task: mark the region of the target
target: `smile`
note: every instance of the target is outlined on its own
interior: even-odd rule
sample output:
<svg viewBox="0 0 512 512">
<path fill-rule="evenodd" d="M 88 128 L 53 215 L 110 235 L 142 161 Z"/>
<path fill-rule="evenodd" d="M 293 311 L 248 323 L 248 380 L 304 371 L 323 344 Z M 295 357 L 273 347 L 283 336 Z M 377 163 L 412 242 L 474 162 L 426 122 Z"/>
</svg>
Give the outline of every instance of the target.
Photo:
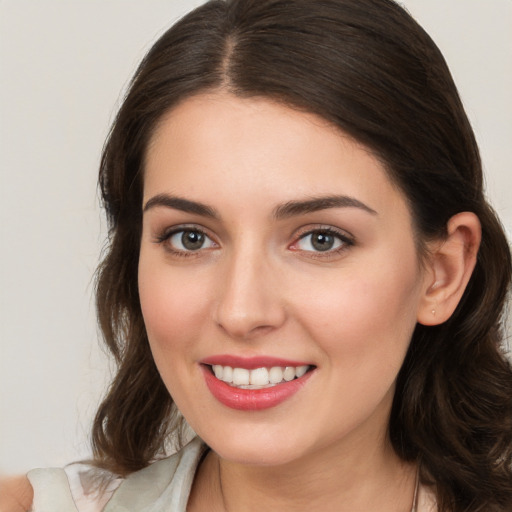
<svg viewBox="0 0 512 512">
<path fill-rule="evenodd" d="M 316 366 L 302 363 L 263 357 L 245 359 L 231 356 L 212 357 L 202 361 L 200 366 L 207 388 L 217 401 L 230 408 L 242 411 L 257 411 L 272 408 L 282 403 L 295 395 L 304 387 L 316 370 Z"/>
<path fill-rule="evenodd" d="M 241 389 L 261 389 L 276 386 L 285 382 L 289 382 L 304 375 L 310 369 L 309 365 L 293 366 L 289 366 L 283 367 L 279 366 L 275 366 L 268 368 L 263 367 L 254 369 L 249 369 L 236 367 L 217 365 L 212 365 L 212 370 L 216 378 L 232 386 Z"/>
</svg>

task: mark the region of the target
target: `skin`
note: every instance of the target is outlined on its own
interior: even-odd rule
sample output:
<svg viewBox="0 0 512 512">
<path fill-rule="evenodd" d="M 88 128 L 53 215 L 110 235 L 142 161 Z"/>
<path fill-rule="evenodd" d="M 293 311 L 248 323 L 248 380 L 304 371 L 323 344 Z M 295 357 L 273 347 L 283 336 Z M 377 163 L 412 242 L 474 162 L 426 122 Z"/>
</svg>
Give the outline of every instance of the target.
<svg viewBox="0 0 512 512">
<path fill-rule="evenodd" d="M 144 185 L 144 217 L 139 266 L 139 294 L 151 348 L 163 380 L 186 419 L 212 449 L 198 473 L 188 509 L 250 511 L 267 507 L 284 510 L 353 510 L 407 511 L 411 508 L 415 468 L 400 462 L 389 445 L 386 430 L 397 377 L 417 321 L 442 321 L 445 311 L 439 306 L 438 320 L 425 320 L 454 272 L 446 271 L 447 281 L 442 281 L 443 265 L 422 265 L 416 249 L 411 215 L 403 195 L 392 183 L 374 155 L 322 119 L 264 99 L 242 99 L 220 92 L 187 99 L 162 119 L 147 151 Z M 261 411 L 238 411 L 220 404 L 207 389 L 199 362 L 214 354 L 267 355 L 307 362 L 317 367 L 305 386 L 281 405 Z M 335 195 L 349 196 L 372 210 L 354 206 L 328 208 L 276 218 L 276 209 L 290 202 Z M 329 227 L 351 241 L 339 242 L 340 251 L 315 252 L 309 232 Z M 156 204 L 154 198 L 163 194 L 202 203 L 216 212 L 216 218 Z M 166 234 L 185 228 L 202 230 L 206 235 L 204 246 L 192 251 L 180 246 L 181 234 L 164 239 Z M 459 223 L 453 230 L 465 242 Z"/>
<path fill-rule="evenodd" d="M 387 428 L 396 379 L 416 323 L 435 325 L 446 321 L 455 310 L 473 270 L 480 241 L 480 225 L 477 216 L 465 211 L 449 219 L 446 239 L 429 242 L 427 259 L 417 256 L 411 215 L 403 196 L 371 153 L 322 119 L 263 99 L 240 99 L 222 92 L 191 98 L 164 116 L 148 148 L 144 184 L 144 217 L 139 270 L 139 292 L 151 348 L 162 379 L 189 423 L 212 449 L 197 470 L 187 511 L 296 510 L 408 512 L 411 508 L 416 468 L 399 460 L 389 444 Z M 274 408 L 250 412 L 231 409 L 218 402 L 207 389 L 199 361 L 214 354 L 263 355 L 291 359 L 314 365 L 314 372 L 299 392 Z M 27 478 L 0 480 L 0 511 L 29 510 L 33 493 Z M 333 195 L 351 198 L 342 205 L 326 204 L 312 212 L 282 206 Z M 180 245 L 180 228 L 205 232 L 204 244 L 191 251 Z M 312 234 L 328 228 L 335 231 L 332 250 L 320 251 L 312 244 Z M 215 218 L 200 211 L 189 212 L 168 203 L 171 196 L 202 203 Z M 435 509 L 430 496 L 420 494 L 420 511 Z"/>
<path fill-rule="evenodd" d="M 18 477 L 0 478 L 0 512 L 24 512 L 30 509 L 31 503 L 32 505 L 33 493 L 32 488 L 27 478 L 23 476 Z"/>
</svg>

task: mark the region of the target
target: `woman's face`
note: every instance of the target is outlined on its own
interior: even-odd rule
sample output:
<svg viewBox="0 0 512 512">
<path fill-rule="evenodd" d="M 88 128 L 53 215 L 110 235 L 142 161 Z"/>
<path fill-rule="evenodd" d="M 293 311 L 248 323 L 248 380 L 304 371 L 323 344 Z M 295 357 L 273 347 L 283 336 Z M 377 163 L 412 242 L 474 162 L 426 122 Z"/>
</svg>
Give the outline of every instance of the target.
<svg viewBox="0 0 512 512">
<path fill-rule="evenodd" d="M 265 99 L 240 99 L 228 94 L 215 93 L 186 100 L 163 118 L 147 150 L 144 187 L 144 216 L 139 268 L 140 299 L 153 356 L 166 386 L 190 425 L 222 458 L 252 464 L 283 464 L 324 450 L 328 453 L 384 443 L 396 376 L 403 362 L 427 285 L 415 247 L 411 216 L 402 193 L 390 182 L 382 165 L 365 149 L 315 115 L 303 113 Z"/>
</svg>

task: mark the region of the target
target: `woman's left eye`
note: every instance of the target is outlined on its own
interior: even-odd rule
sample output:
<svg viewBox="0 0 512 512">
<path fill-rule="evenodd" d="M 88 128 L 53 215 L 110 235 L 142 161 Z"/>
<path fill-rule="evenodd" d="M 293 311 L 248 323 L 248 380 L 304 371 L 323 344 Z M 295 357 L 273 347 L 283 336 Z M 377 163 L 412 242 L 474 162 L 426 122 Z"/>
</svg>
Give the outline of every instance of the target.
<svg viewBox="0 0 512 512">
<path fill-rule="evenodd" d="M 314 230 L 316 231 L 311 231 L 301 236 L 293 246 L 294 249 L 305 251 L 321 253 L 324 252 L 332 252 L 352 244 L 348 238 L 329 230 Z"/>
</svg>

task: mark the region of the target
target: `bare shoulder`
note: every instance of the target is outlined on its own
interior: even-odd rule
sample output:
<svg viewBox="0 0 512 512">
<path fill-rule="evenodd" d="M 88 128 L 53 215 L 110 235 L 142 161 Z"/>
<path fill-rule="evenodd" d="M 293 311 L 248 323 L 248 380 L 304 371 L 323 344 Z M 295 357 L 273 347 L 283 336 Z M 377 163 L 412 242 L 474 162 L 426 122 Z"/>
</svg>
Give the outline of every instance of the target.
<svg viewBox="0 0 512 512">
<path fill-rule="evenodd" d="M 20 476 L 16 477 L 7 477 L 9 478 L 0 477 L 0 512 L 25 512 L 29 510 L 32 504 L 33 496 L 33 490 L 27 477 L 25 476 Z"/>
</svg>

